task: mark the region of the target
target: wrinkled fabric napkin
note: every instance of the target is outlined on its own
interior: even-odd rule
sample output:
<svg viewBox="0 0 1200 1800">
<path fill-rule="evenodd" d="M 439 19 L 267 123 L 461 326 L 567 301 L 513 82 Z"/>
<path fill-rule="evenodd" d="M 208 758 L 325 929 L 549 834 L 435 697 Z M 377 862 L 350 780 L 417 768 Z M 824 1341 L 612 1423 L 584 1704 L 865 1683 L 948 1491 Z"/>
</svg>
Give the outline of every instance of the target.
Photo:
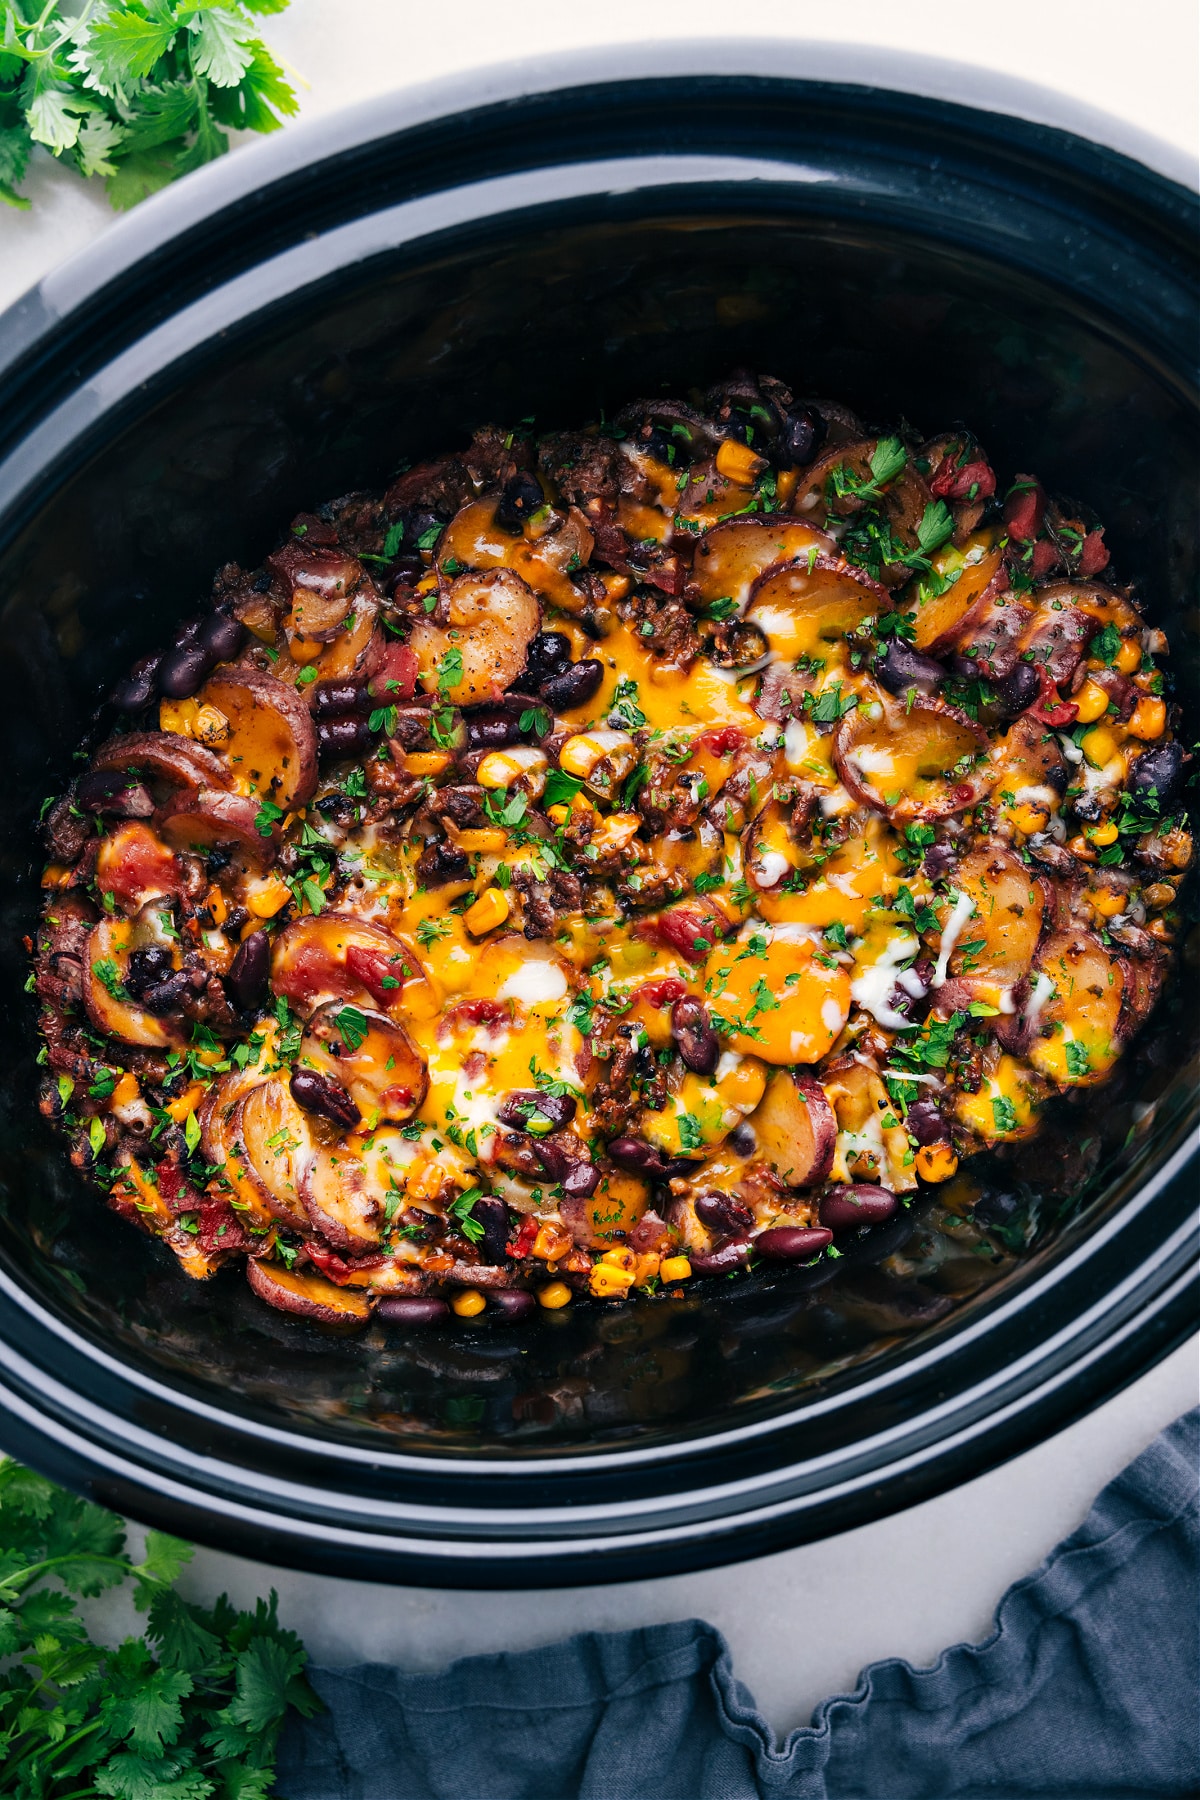
<svg viewBox="0 0 1200 1800">
<path fill-rule="evenodd" d="M 374 1664 L 311 1671 L 328 1712 L 289 1727 L 282 1746 L 276 1792 L 290 1800 L 1024 1800 L 1030 1796 L 1100 1800 L 1181 1800 L 1200 1791 L 1200 1752 L 1197 1582 L 1200 1547 L 1197 1482 L 1199 1410 L 1181 1418 L 1102 1492 L 1083 1525 L 999 1603 L 994 1632 L 983 1645 L 952 1647 L 928 1670 L 895 1659 L 868 1667 L 854 1694 L 825 1700 L 812 1721 L 779 1744 L 731 1667 L 727 1645 L 715 1628 L 695 1620 L 613 1634 L 586 1633 L 541 1650 L 466 1659 L 434 1677 Z"/>
</svg>

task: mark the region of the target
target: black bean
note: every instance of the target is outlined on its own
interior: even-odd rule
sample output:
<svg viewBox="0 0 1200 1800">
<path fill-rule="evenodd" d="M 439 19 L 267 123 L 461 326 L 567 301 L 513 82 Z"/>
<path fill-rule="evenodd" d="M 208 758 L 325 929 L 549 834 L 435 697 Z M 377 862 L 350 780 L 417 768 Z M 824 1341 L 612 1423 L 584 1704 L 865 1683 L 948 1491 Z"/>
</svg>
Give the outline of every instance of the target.
<svg viewBox="0 0 1200 1800">
<path fill-rule="evenodd" d="M 1145 749 L 1133 762 L 1128 779 L 1128 787 L 1143 793 L 1156 792 L 1160 808 L 1166 810 L 1173 799 L 1182 776 L 1184 761 L 1183 747 L 1175 740 Z"/>
<path fill-rule="evenodd" d="M 529 1115 L 536 1112 L 560 1129 L 570 1124 L 576 1115 L 577 1103 L 572 1095 L 555 1095 L 537 1090 L 514 1090 L 505 1097 L 496 1110 L 499 1121 L 517 1131 L 527 1131 Z"/>
<path fill-rule="evenodd" d="M 754 1223 L 753 1214 L 728 1195 L 714 1192 L 699 1195 L 693 1204 L 696 1216 L 705 1227 L 719 1237 L 744 1237 Z"/>
<path fill-rule="evenodd" d="M 495 1197 L 482 1197 L 471 1207 L 470 1218 L 483 1228 L 483 1237 L 477 1242 L 482 1259 L 488 1264 L 499 1265 L 505 1260 L 509 1235 L 508 1209 L 503 1200 Z"/>
<path fill-rule="evenodd" d="M 569 638 L 559 630 L 538 633 L 530 643 L 527 653 L 526 673 L 528 680 L 522 682 L 522 686 L 536 686 L 569 666 L 571 658 L 571 646 Z"/>
<path fill-rule="evenodd" d="M 561 1182 L 565 1195 L 574 1198 L 588 1198 L 594 1193 L 600 1179 L 600 1172 L 597 1166 L 589 1162 L 576 1162 L 570 1166 L 566 1174 L 562 1177 Z"/>
<path fill-rule="evenodd" d="M 810 406 L 798 406 L 785 414 L 781 449 L 782 455 L 789 463 L 804 465 L 812 459 L 823 444 L 827 430 L 826 422 L 820 412 Z"/>
<path fill-rule="evenodd" d="M 324 720 L 369 711 L 371 703 L 365 682 L 349 680 L 331 680 L 315 683 L 311 691 L 311 711 L 315 720 Z"/>
<path fill-rule="evenodd" d="M 896 1196 L 889 1190 L 871 1184 L 860 1183 L 838 1186 L 830 1190 L 819 1202 L 820 1223 L 829 1230 L 851 1229 L 859 1226 L 883 1223 L 893 1215 L 897 1206 Z"/>
<path fill-rule="evenodd" d="M 227 661 L 237 655 L 246 637 L 246 629 L 240 620 L 217 610 L 202 623 L 197 639 L 219 661 Z"/>
<path fill-rule="evenodd" d="M 924 695 L 932 695 L 947 678 L 947 672 L 941 664 L 893 637 L 874 663 L 874 674 L 883 686 L 897 696 L 913 689 Z"/>
<path fill-rule="evenodd" d="M 1041 691 L 1041 678 L 1033 665 L 1022 661 L 998 684 L 997 691 L 1003 715 L 1008 718 L 1014 718 L 1027 709 L 1038 697 Z"/>
<path fill-rule="evenodd" d="M 87 773 L 80 779 L 75 791 L 75 803 L 83 810 L 104 816 L 127 818 L 149 818 L 154 811 L 154 802 L 146 786 L 120 771 L 99 770 Z"/>
<path fill-rule="evenodd" d="M 163 659 L 163 653 L 157 652 L 136 662 L 126 677 L 115 685 L 110 694 L 111 703 L 120 710 L 131 714 L 141 711 L 156 697 L 158 690 L 158 675 Z"/>
<path fill-rule="evenodd" d="M 158 675 L 158 686 L 163 696 L 179 699 L 194 696 L 214 667 L 217 659 L 203 643 L 197 641 L 172 650 L 163 659 Z"/>
<path fill-rule="evenodd" d="M 386 1323 L 421 1327 L 441 1324 L 451 1317 L 450 1309 L 446 1301 L 434 1296 L 392 1295 L 379 1300 L 376 1309 L 376 1317 Z"/>
<path fill-rule="evenodd" d="M 295 1068 L 290 1079 L 290 1091 L 296 1102 L 306 1110 L 324 1117 L 345 1130 L 353 1130 L 361 1121 L 362 1116 L 360 1110 L 341 1084 L 332 1078 L 312 1069 Z"/>
<path fill-rule="evenodd" d="M 923 859 L 923 870 L 930 880 L 944 879 L 957 865 L 960 856 L 954 846 L 948 843 L 941 843 L 930 846 Z"/>
<path fill-rule="evenodd" d="M 760 1234 L 754 1241 L 754 1247 L 759 1254 L 771 1260 L 784 1261 L 804 1261 L 831 1243 L 833 1234 L 829 1228 L 773 1227 Z"/>
<path fill-rule="evenodd" d="M 367 719 L 361 716 L 344 716 L 318 720 L 316 724 L 317 747 L 320 755 L 344 758 L 360 754 L 366 750 L 370 742 L 371 736 Z"/>
<path fill-rule="evenodd" d="M 614 1139 L 608 1144 L 608 1155 L 619 1167 L 655 1180 L 664 1181 L 683 1176 L 694 1170 L 694 1165 L 687 1159 L 666 1157 L 662 1151 L 639 1138 L 627 1136 Z"/>
<path fill-rule="evenodd" d="M 757 1138 L 753 1127 L 743 1122 L 730 1133 L 729 1144 L 736 1154 L 746 1156 L 753 1154 L 757 1144 Z"/>
<path fill-rule="evenodd" d="M 537 1312 L 537 1303 L 535 1297 L 525 1290 L 513 1289 L 496 1289 L 488 1291 L 487 1298 L 489 1308 L 499 1311 L 512 1323 L 527 1320 Z"/>
<path fill-rule="evenodd" d="M 583 705 L 597 693 L 603 681 L 603 665 L 598 659 L 587 659 L 569 666 L 539 684 L 538 695 L 552 710 L 563 711 Z"/>
<path fill-rule="evenodd" d="M 745 1266 L 749 1259 L 751 1246 L 747 1238 L 727 1241 L 709 1254 L 696 1253 L 689 1249 L 686 1253 L 694 1274 L 710 1274 L 727 1273 Z"/>
<path fill-rule="evenodd" d="M 929 1098 L 921 1098 L 909 1107 L 905 1120 L 906 1127 L 919 1144 L 925 1145 L 947 1140 L 949 1134 L 946 1121 L 937 1101 Z"/>
<path fill-rule="evenodd" d="M 193 991 L 193 984 L 187 972 L 180 970 L 169 973 L 159 984 L 146 987 L 140 995 L 140 1004 L 143 1010 L 160 1017 L 179 1011 L 185 1001 Z"/>
<path fill-rule="evenodd" d="M 531 471 L 519 470 L 505 485 L 495 513 L 496 522 L 510 531 L 519 531 L 525 521 L 541 509 L 546 502 L 541 485 L 536 476 Z"/>
<path fill-rule="evenodd" d="M 521 737 L 518 713 L 499 708 L 480 708 L 465 715 L 467 747 L 472 750 L 488 750 L 499 749 L 518 742 Z"/>
<path fill-rule="evenodd" d="M 253 933 L 241 943 L 225 979 L 225 984 L 236 1004 L 245 1011 L 254 1011 L 259 1007 L 266 995 L 271 956 L 270 943 L 265 932 L 260 930 Z"/>
<path fill-rule="evenodd" d="M 694 1072 L 709 1075 L 715 1071 L 720 1055 L 720 1046 L 718 1038 L 710 1023 L 707 1009 L 702 1001 L 691 995 L 686 995 L 674 1002 L 671 1013 L 671 1030 L 681 1058 L 685 1065 Z"/>
<path fill-rule="evenodd" d="M 172 959 L 170 951 L 164 946 L 153 945 L 130 952 L 124 984 L 132 996 L 139 1000 L 150 990 L 162 984 L 172 972 Z"/>
</svg>

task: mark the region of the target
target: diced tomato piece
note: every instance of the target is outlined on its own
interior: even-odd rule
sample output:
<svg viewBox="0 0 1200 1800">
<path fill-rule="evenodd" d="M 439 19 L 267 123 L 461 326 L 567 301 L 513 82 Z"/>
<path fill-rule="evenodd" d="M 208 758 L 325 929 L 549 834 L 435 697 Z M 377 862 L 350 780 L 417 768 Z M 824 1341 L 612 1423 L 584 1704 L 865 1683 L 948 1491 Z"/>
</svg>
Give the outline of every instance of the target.
<svg viewBox="0 0 1200 1800">
<path fill-rule="evenodd" d="M 699 743 L 712 754 L 719 757 L 727 755 L 742 747 L 745 742 L 745 735 L 741 729 L 735 726 L 725 726 L 707 730 L 700 735 Z"/>
<path fill-rule="evenodd" d="M 943 458 L 929 480 L 930 491 L 937 498 L 958 500 L 990 498 L 995 492 L 996 484 L 995 475 L 989 464 L 982 457 L 971 460 L 960 466 L 955 455 L 951 453 Z"/>
<path fill-rule="evenodd" d="M 205 1200 L 197 1210 L 199 1229 L 196 1236 L 196 1242 L 200 1250 L 209 1256 L 225 1252 L 247 1252 L 256 1248 L 258 1242 L 249 1235 L 239 1217 L 224 1198 Z"/>
<path fill-rule="evenodd" d="M 452 1033 L 455 1028 L 483 1026 L 490 1029 L 502 1024 L 510 1024 L 512 1016 L 510 1009 L 500 1002 L 480 997 L 462 1001 L 451 1007 L 443 1019 Z"/>
<path fill-rule="evenodd" d="M 1104 542 L 1103 528 L 1097 528 L 1088 533 L 1081 548 L 1078 563 L 1078 573 L 1081 578 L 1091 578 L 1107 566 L 1110 560 L 1110 553 Z"/>
<path fill-rule="evenodd" d="M 710 952 L 725 923 L 711 912 L 696 905 L 684 903 L 668 909 L 654 917 L 645 920 L 638 933 L 656 940 L 694 963 L 702 962 Z"/>
<path fill-rule="evenodd" d="M 393 963 L 385 952 L 350 943 L 346 951 L 345 963 L 348 974 L 370 993 L 380 1007 L 385 1010 L 397 998 L 409 966 L 402 955 Z"/>
<path fill-rule="evenodd" d="M 507 1254 L 514 1259 L 520 1259 L 530 1254 L 540 1228 L 540 1221 L 531 1215 L 527 1215 L 523 1220 L 515 1240 L 507 1246 Z"/>
<path fill-rule="evenodd" d="M 1043 531 L 1048 497 L 1040 483 L 1030 476 L 1020 475 L 1004 501 L 1004 522 L 1010 538 L 1023 544 L 1039 537 Z"/>
<path fill-rule="evenodd" d="M 1041 696 L 1026 710 L 1042 723 L 1054 729 L 1061 729 L 1073 723 L 1079 711 L 1074 702 L 1064 701 L 1049 678 L 1043 673 L 1042 677 L 1043 685 Z"/>
<path fill-rule="evenodd" d="M 173 1209 L 179 1209 L 189 1197 L 192 1205 L 196 1203 L 196 1195 L 183 1169 L 176 1163 L 164 1160 L 155 1167 L 155 1184 L 164 1201 Z"/>
<path fill-rule="evenodd" d="M 134 913 L 153 896 L 178 894 L 182 887 L 182 876 L 177 858 L 149 827 L 139 822 L 131 822 L 122 826 L 100 846 L 97 861 L 97 883 L 102 892 L 110 892 L 125 913 Z"/>
<path fill-rule="evenodd" d="M 338 1285 L 344 1285 L 353 1272 L 353 1267 L 327 1246 L 315 1240 L 307 1240 L 305 1246 L 311 1260 L 331 1280 Z"/>
<path fill-rule="evenodd" d="M 688 990 L 682 981 L 674 977 L 668 977 L 647 983 L 638 989 L 635 998 L 645 1001 L 650 1007 L 657 1008 L 665 1007 L 684 997 Z"/>
<path fill-rule="evenodd" d="M 380 666 L 371 677 L 367 687 L 370 695 L 384 705 L 410 700 L 415 690 L 419 664 L 416 653 L 406 644 L 390 643 L 385 650 Z"/>
</svg>

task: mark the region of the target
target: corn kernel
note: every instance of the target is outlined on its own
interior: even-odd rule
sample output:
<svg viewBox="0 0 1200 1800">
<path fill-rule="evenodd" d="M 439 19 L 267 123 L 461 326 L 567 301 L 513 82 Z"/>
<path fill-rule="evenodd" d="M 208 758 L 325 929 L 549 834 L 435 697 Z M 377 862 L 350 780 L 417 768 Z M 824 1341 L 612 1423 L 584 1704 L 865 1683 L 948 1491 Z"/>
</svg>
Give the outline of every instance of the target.
<svg viewBox="0 0 1200 1800">
<path fill-rule="evenodd" d="M 594 832 L 589 844 L 600 853 L 625 850 L 636 836 L 642 822 L 639 814 L 613 813 L 603 820 L 598 830 Z"/>
<path fill-rule="evenodd" d="M 634 1271 L 615 1267 L 601 1260 L 593 1267 L 589 1282 L 589 1289 L 593 1296 L 601 1298 L 624 1296 L 633 1285 Z"/>
<path fill-rule="evenodd" d="M 230 735 L 230 724 L 228 718 L 217 708 L 208 703 L 199 707 L 192 724 L 192 734 L 196 740 L 214 749 L 222 747 L 228 742 Z"/>
<path fill-rule="evenodd" d="M 725 439 L 720 446 L 715 459 L 718 472 L 727 480 L 742 486 L 752 486 L 756 478 L 767 466 L 766 460 L 754 452 L 749 446 L 732 439 Z"/>
<path fill-rule="evenodd" d="M 486 1305 L 485 1297 L 478 1289 L 468 1288 L 455 1292 L 450 1301 L 451 1309 L 458 1317 L 467 1318 L 476 1316 L 484 1310 Z"/>
<path fill-rule="evenodd" d="M 289 655 L 294 662 L 301 665 L 307 665 L 316 661 L 327 647 L 323 642 L 297 633 L 289 638 L 288 645 Z"/>
<path fill-rule="evenodd" d="M 1096 853 L 1086 838 L 1082 835 L 1078 835 L 1069 840 L 1066 847 L 1071 854 L 1079 860 L 1088 861 L 1095 861 Z"/>
<path fill-rule="evenodd" d="M 1171 929 L 1166 920 L 1161 917 L 1157 917 L 1147 923 L 1145 928 L 1150 935 L 1163 942 L 1169 942 L 1171 938 Z"/>
<path fill-rule="evenodd" d="M 182 1124 L 203 1098 L 205 1090 L 202 1084 L 192 1082 L 178 1098 L 168 1102 L 165 1109 L 175 1123 Z M 117 1093 L 114 1089 L 114 1100 Z"/>
<path fill-rule="evenodd" d="M 567 805 L 561 803 L 551 806 L 548 810 L 548 816 L 555 825 L 563 826 L 570 816 Z"/>
<path fill-rule="evenodd" d="M 658 1252 L 647 1252 L 638 1256 L 634 1273 L 634 1286 L 641 1287 L 645 1285 L 660 1274 L 662 1258 Z"/>
<path fill-rule="evenodd" d="M 1127 896 L 1110 889 L 1097 889 L 1090 891 L 1087 897 L 1095 912 L 1106 918 L 1112 918 L 1124 911 L 1127 903 Z"/>
<path fill-rule="evenodd" d="M 1118 836 L 1118 829 L 1115 823 L 1110 820 L 1106 820 L 1102 823 L 1086 830 L 1085 834 L 1092 844 L 1101 847 L 1106 847 L 1116 841 Z"/>
<path fill-rule="evenodd" d="M 1154 882 L 1143 890 L 1142 898 L 1146 906 L 1153 911 L 1160 911 L 1174 903 L 1176 895 L 1175 887 L 1170 882 Z"/>
<path fill-rule="evenodd" d="M 1049 817 L 1048 809 L 1028 803 L 1022 803 L 1014 808 L 1009 815 L 1012 822 L 1017 830 L 1028 836 L 1044 829 Z"/>
<path fill-rule="evenodd" d="M 285 883 L 277 878 L 271 877 L 253 884 L 246 896 L 246 906 L 257 918 L 264 919 L 274 917 L 292 898 L 290 891 Z"/>
<path fill-rule="evenodd" d="M 1128 638 L 1123 640 L 1114 660 L 1114 665 L 1119 672 L 1128 675 L 1132 674 L 1139 669 L 1142 659 L 1142 652 L 1139 640 L 1135 638 Z"/>
<path fill-rule="evenodd" d="M 482 936 L 505 922 L 510 912 L 509 897 L 501 890 L 494 887 L 488 889 L 464 914 L 464 926 L 473 936 Z"/>
<path fill-rule="evenodd" d="M 916 1172 L 921 1179 L 930 1183 L 939 1183 L 950 1179 L 958 1170 L 958 1158 L 950 1144 L 941 1142 L 920 1147 L 915 1159 Z"/>
<path fill-rule="evenodd" d="M 1117 755 L 1118 744 L 1111 730 L 1105 726 L 1097 726 L 1085 734 L 1081 741 L 1081 747 L 1088 760 L 1094 767 L 1102 768 Z"/>
<path fill-rule="evenodd" d="M 209 913 L 215 927 L 219 928 L 224 925 L 228 916 L 228 908 L 223 892 L 218 885 L 212 884 L 206 894 L 204 900 L 204 909 Z"/>
<path fill-rule="evenodd" d="M 522 777 L 532 778 L 535 784 L 548 766 L 548 760 L 544 752 L 533 746 L 518 746 L 511 749 L 491 752 L 481 760 L 476 773 L 476 780 L 482 786 L 493 789 L 505 789 Z"/>
<path fill-rule="evenodd" d="M 557 1281 L 547 1284 L 538 1291 L 537 1298 L 540 1305 L 549 1310 L 557 1310 L 567 1305 L 572 1297 L 571 1290 L 564 1282 Z"/>
<path fill-rule="evenodd" d="M 608 598 L 613 601 L 620 601 L 627 597 L 631 586 L 630 577 L 613 572 L 606 572 L 601 576 Z"/>
<path fill-rule="evenodd" d="M 799 469 L 787 469 L 777 475 L 776 492 L 778 504 L 783 508 L 787 507 L 794 495 L 798 485 L 799 475 Z"/>
<path fill-rule="evenodd" d="M 1094 681 L 1088 680 L 1074 697 L 1078 722 L 1084 724 L 1092 724 L 1102 718 L 1108 710 L 1109 700 L 1106 691 Z"/>
<path fill-rule="evenodd" d="M 159 728 L 164 732 L 176 735 L 191 736 L 193 722 L 199 710 L 197 702 L 193 699 L 165 699 L 160 702 L 159 711 Z"/>
<path fill-rule="evenodd" d="M 450 765 L 451 758 L 448 752 L 408 752 L 403 759 L 403 765 L 407 773 L 418 778 L 436 776 L 441 773 Z"/>
<path fill-rule="evenodd" d="M 1127 728 L 1130 734 L 1140 739 L 1153 739 L 1162 735 L 1166 722 L 1166 703 L 1159 697 L 1147 696 L 1138 702 L 1128 722 Z"/>
<path fill-rule="evenodd" d="M 559 762 L 562 769 L 569 774 L 585 778 L 602 758 L 604 754 L 603 746 L 590 734 L 580 734 L 568 739 L 559 752 Z"/>
<path fill-rule="evenodd" d="M 565 1254 L 571 1247 L 573 1241 L 568 1233 L 552 1222 L 546 1222 L 541 1225 L 531 1248 L 531 1254 L 538 1259 L 548 1261 L 555 1260 Z"/>
<path fill-rule="evenodd" d="M 432 570 L 427 574 L 416 584 L 415 593 L 422 596 L 438 589 L 438 573 Z"/>
<path fill-rule="evenodd" d="M 140 1096 L 140 1090 L 136 1077 L 127 1071 L 115 1084 L 111 1097 L 112 1107 L 125 1107 L 136 1101 Z M 185 1111 L 183 1117 L 204 1091 L 196 1084 L 194 1091 L 194 1097 Z M 167 1111 L 172 1111 L 169 1105 Z M 175 1119 L 175 1114 L 170 1114 Z"/>
<path fill-rule="evenodd" d="M 619 1246 L 606 1251 L 597 1259 L 598 1263 L 631 1273 L 635 1270 L 637 1262 L 637 1254 L 625 1246 Z"/>
<path fill-rule="evenodd" d="M 481 827 L 453 832 L 452 836 L 458 848 L 469 854 L 494 854 L 504 850 L 508 841 L 506 832 L 500 827 Z"/>
<path fill-rule="evenodd" d="M 71 880 L 73 871 L 69 865 L 50 863 L 45 868 L 40 879 L 40 886 L 47 889 L 65 887 Z"/>
<path fill-rule="evenodd" d="M 664 1258 L 660 1265 L 660 1275 L 664 1284 L 688 1279 L 692 1274 L 691 1264 L 687 1256 L 681 1254 Z"/>
</svg>

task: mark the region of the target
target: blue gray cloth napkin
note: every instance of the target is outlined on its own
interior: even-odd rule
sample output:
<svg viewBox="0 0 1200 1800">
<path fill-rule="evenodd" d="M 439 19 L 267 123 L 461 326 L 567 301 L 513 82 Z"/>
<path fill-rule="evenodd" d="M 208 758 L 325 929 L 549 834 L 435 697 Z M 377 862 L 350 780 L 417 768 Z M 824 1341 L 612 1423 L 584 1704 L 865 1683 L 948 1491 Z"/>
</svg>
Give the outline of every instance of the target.
<svg viewBox="0 0 1200 1800">
<path fill-rule="evenodd" d="M 731 1667 L 725 1640 L 710 1625 L 694 1620 L 620 1633 L 587 1633 L 542 1650 L 465 1659 L 437 1676 L 407 1674 L 380 1664 L 311 1672 L 328 1712 L 290 1727 L 283 1741 L 276 1792 L 290 1800 L 1024 1800 L 1030 1796 L 1100 1800 L 1176 1800 L 1200 1792 L 1197 1578 L 1200 1556 L 1197 1484 L 1199 1410 L 1179 1420 L 1101 1494 L 1081 1528 L 1002 1598 L 993 1633 L 983 1645 L 951 1647 L 929 1671 L 893 1659 L 867 1668 L 855 1693 L 823 1701 L 812 1722 L 779 1744 Z"/>
</svg>

